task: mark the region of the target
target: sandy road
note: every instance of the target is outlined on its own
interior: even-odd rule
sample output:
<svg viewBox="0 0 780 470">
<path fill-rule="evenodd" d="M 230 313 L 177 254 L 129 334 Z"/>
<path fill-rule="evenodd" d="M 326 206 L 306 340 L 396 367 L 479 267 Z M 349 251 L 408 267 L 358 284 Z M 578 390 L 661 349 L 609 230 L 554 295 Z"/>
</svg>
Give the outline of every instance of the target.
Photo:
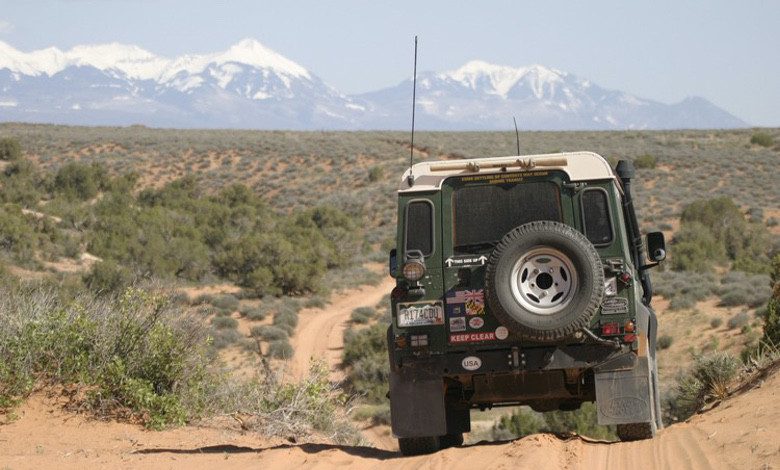
<svg viewBox="0 0 780 470">
<path fill-rule="evenodd" d="M 750 390 L 685 423 L 676 424 L 661 431 L 656 439 L 629 443 L 600 443 L 574 437 L 561 438 L 548 434 L 538 434 L 512 441 L 476 444 L 443 450 L 433 455 L 403 458 L 396 452 L 372 447 L 342 446 L 325 443 L 292 444 L 281 440 L 265 440 L 225 423 L 215 423 L 211 426 L 192 426 L 154 433 L 128 423 L 102 422 L 63 412 L 56 401 L 39 396 L 33 397 L 18 410 L 18 419 L 0 427 L 0 469 L 78 468 L 124 469 L 133 468 L 185 468 L 193 470 L 219 468 L 261 468 L 270 470 L 307 469 L 415 469 L 424 468 L 454 470 L 531 468 L 535 470 L 582 469 L 626 469 L 639 470 L 670 469 L 780 469 L 780 443 L 776 436 L 776 427 L 780 419 L 780 373 L 775 373 Z"/>
<path fill-rule="evenodd" d="M 299 315 L 299 324 L 291 343 L 294 349 L 294 356 L 289 362 L 289 375 L 294 379 L 299 379 L 307 373 L 311 358 L 324 360 L 331 371 L 331 380 L 340 381 L 344 378 L 343 373 L 340 368 L 343 345 L 343 335 L 348 323 L 352 311 L 359 307 L 372 307 L 379 303 L 384 296 L 390 293 L 394 285 L 394 279 L 385 276 L 377 286 L 366 286 L 333 294 L 331 298 L 331 303 L 322 308 L 308 309 L 302 310 Z"/>
</svg>

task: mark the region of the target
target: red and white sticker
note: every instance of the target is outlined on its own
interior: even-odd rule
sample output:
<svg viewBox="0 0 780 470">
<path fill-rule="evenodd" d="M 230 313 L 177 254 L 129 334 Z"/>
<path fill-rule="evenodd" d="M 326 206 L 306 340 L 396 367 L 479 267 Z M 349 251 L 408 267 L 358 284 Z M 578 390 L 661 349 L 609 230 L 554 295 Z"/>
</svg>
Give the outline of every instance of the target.
<svg viewBox="0 0 780 470">
<path fill-rule="evenodd" d="M 479 332 L 475 333 L 455 334 L 450 334 L 450 343 L 480 342 L 481 341 L 492 341 L 496 340 L 496 336 L 494 332 Z"/>
<path fill-rule="evenodd" d="M 483 327 L 484 325 L 484 321 L 482 317 L 474 317 L 470 318 L 468 323 L 470 328 L 473 329 L 477 330 Z"/>
</svg>

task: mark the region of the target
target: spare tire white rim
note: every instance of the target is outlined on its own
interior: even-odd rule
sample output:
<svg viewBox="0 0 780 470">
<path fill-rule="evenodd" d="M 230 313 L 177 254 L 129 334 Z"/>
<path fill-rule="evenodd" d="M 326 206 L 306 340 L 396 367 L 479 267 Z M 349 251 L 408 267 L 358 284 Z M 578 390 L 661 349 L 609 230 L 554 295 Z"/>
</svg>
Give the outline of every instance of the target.
<svg viewBox="0 0 780 470">
<path fill-rule="evenodd" d="M 528 311 L 541 315 L 554 315 L 565 309 L 571 301 L 578 288 L 578 280 L 576 271 L 572 262 L 568 256 L 556 249 L 544 246 L 534 248 L 520 257 L 513 266 L 510 279 L 512 293 L 515 301 Z"/>
</svg>

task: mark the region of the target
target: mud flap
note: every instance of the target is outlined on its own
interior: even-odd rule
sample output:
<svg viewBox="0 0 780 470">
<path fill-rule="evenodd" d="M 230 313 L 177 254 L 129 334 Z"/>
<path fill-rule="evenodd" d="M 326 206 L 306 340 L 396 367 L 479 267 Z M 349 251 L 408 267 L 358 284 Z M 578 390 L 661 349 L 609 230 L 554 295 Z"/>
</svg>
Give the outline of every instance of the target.
<svg viewBox="0 0 780 470">
<path fill-rule="evenodd" d="M 390 376 L 390 397 L 392 430 L 395 437 L 422 437 L 441 436 L 447 434 L 447 422 L 444 384 L 441 377 L 424 375 L 412 369 L 406 368 L 400 368 L 399 372 L 391 371 Z"/>
<path fill-rule="evenodd" d="M 653 411 L 651 407 L 656 406 L 652 399 L 650 369 L 647 357 L 639 357 L 635 367 L 625 370 L 595 371 L 596 404 L 598 413 L 598 424 L 605 425 L 640 423 L 648 423 L 653 422 Z"/>
</svg>

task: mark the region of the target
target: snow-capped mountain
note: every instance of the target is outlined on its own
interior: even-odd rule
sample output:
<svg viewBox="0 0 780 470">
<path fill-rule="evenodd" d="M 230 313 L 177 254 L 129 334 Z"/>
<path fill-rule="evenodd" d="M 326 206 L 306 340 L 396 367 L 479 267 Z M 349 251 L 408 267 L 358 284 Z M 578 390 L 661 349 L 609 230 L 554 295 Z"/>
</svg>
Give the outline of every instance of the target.
<svg viewBox="0 0 780 470">
<path fill-rule="evenodd" d="M 521 128 L 531 130 L 600 129 L 730 128 L 747 126 L 744 122 L 702 98 L 689 98 L 679 103 L 671 105 L 639 98 L 624 92 L 606 89 L 568 73 L 538 65 L 517 68 L 495 65 L 480 61 L 472 61 L 455 70 L 441 73 L 423 73 L 418 78 L 418 108 L 420 128 L 460 129 L 466 121 L 471 129 L 510 129 L 513 115 Z M 398 116 L 409 115 L 409 99 L 410 79 L 394 87 L 358 96 L 372 105 L 367 117 L 371 122 L 370 127 L 392 127 Z"/>
<path fill-rule="evenodd" d="M 162 127 L 222 127 L 296 129 L 407 129 L 410 112 L 411 79 L 397 86 L 357 96 L 341 94 L 305 68 L 252 39 L 244 39 L 223 52 L 166 58 L 132 45 L 112 44 L 78 46 L 66 51 L 50 48 L 24 53 L 0 41 L 0 121 L 17 121 L 96 125 L 143 124 Z M 418 125 L 428 129 L 507 129 L 514 115 L 523 129 L 597 129 L 713 127 L 741 127 L 747 124 L 701 98 L 690 98 L 673 105 L 637 98 L 622 92 L 604 89 L 570 74 L 538 65 L 516 68 L 473 61 L 451 72 L 423 73 L 418 77 Z"/>
</svg>

